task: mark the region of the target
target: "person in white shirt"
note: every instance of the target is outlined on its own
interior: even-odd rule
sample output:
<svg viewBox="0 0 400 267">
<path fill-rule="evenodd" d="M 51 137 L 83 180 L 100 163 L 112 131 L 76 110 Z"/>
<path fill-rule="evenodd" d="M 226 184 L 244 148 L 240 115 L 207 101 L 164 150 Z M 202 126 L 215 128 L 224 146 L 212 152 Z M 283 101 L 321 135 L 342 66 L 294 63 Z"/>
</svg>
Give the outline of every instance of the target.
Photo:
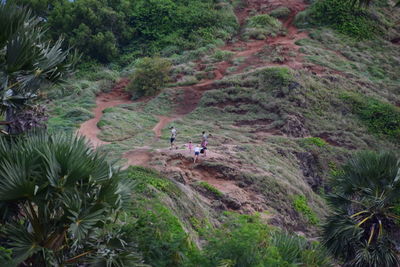
<svg viewBox="0 0 400 267">
<path fill-rule="evenodd" d="M 201 149 L 200 146 L 201 145 L 196 145 L 196 147 L 194 149 L 194 162 L 195 164 L 200 154 Z"/>
<path fill-rule="evenodd" d="M 176 137 L 177 133 L 177 129 L 176 131 L 175 127 L 172 127 L 171 132 L 170 145 L 170 149 L 174 149 L 173 148 Z"/>
</svg>

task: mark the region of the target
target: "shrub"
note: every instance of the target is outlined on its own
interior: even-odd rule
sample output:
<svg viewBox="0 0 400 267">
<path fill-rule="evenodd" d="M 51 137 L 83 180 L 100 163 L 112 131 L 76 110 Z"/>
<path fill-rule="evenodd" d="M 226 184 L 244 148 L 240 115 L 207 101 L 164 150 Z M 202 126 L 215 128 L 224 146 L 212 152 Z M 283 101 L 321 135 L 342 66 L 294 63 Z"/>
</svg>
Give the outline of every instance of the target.
<svg viewBox="0 0 400 267">
<path fill-rule="evenodd" d="M 207 238 L 208 242 L 204 249 L 202 261 L 197 262 L 191 266 L 213 267 L 218 266 L 245 267 L 264 266 L 274 266 L 278 267 L 291 266 L 296 266 L 300 261 L 305 266 L 331 266 L 330 259 L 323 248 L 316 244 L 310 244 L 304 238 L 291 235 L 272 228 L 261 222 L 258 216 L 241 215 L 228 213 L 225 222 L 219 229 L 209 232 Z"/>
<path fill-rule="evenodd" d="M 276 18 L 287 18 L 290 14 L 291 12 L 289 8 L 285 7 L 279 7 L 273 10 L 269 13 L 270 16 Z"/>
<path fill-rule="evenodd" d="M 244 39 L 252 38 L 259 39 L 264 39 L 270 35 L 274 36 L 282 32 L 282 23 L 275 18 L 267 14 L 261 14 L 263 15 L 258 15 L 248 18 L 246 28 L 243 34 Z"/>
<path fill-rule="evenodd" d="M 217 50 L 212 57 L 214 62 L 226 61 L 231 59 L 233 57 L 234 53 L 230 51 L 218 50 Z"/>
<path fill-rule="evenodd" d="M 352 105 L 352 111 L 359 116 L 360 120 L 367 126 L 370 131 L 376 134 L 380 134 L 388 137 L 394 140 L 398 140 L 400 136 L 400 109 L 388 103 L 385 103 L 373 98 L 363 96 L 354 94 L 346 94 L 341 96 L 344 100 Z"/>
<path fill-rule="evenodd" d="M 377 25 L 365 10 L 351 5 L 347 1 L 339 0 L 327 0 L 321 1 L 321 0 L 314 3 L 311 7 L 311 19 L 316 23 L 322 25 L 329 25 L 336 29 L 341 33 L 360 39 L 371 39 L 378 31 Z"/>
<path fill-rule="evenodd" d="M 150 96 L 154 95 L 162 89 L 165 84 L 169 81 L 169 73 L 171 69 L 171 64 L 168 60 L 161 58 L 151 58 L 147 57 L 138 61 L 135 66 L 135 70 L 131 78 L 131 83 L 126 87 L 127 91 L 131 92 L 134 98 L 138 98 L 144 96 Z"/>
<path fill-rule="evenodd" d="M 306 197 L 302 195 L 298 195 L 294 197 L 293 202 L 294 209 L 301 214 L 312 224 L 316 224 L 320 221 L 319 220 L 316 215 L 308 205 Z"/>
<path fill-rule="evenodd" d="M 247 21 L 248 26 L 253 27 L 257 27 L 261 28 L 265 27 L 280 28 L 282 25 L 280 21 L 274 18 L 267 14 L 263 14 L 261 15 L 257 15 L 249 18 L 248 23 Z"/>
<path fill-rule="evenodd" d="M 322 139 L 318 137 L 311 137 L 307 138 L 304 138 L 303 140 L 306 144 L 310 144 L 315 145 L 319 147 L 323 147 L 327 145 L 327 143 Z"/>
<path fill-rule="evenodd" d="M 218 190 L 218 189 L 206 182 L 202 181 L 198 183 L 198 185 L 204 188 L 211 193 L 217 197 L 222 197 L 223 195 L 223 193 Z"/>
</svg>

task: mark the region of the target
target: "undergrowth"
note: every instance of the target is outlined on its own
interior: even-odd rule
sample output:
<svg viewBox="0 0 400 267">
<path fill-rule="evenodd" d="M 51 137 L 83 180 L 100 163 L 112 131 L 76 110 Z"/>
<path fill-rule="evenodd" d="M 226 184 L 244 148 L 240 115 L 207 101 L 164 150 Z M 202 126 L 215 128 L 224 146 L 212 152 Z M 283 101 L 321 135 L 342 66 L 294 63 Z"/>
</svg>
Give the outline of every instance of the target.
<svg viewBox="0 0 400 267">
<path fill-rule="evenodd" d="M 315 213 L 312 210 L 308 205 L 306 197 L 302 195 L 298 195 L 294 197 L 293 202 L 294 209 L 301 214 L 312 224 L 318 224 L 319 222 L 319 220 Z"/>
<path fill-rule="evenodd" d="M 360 120 L 366 125 L 371 132 L 380 135 L 386 136 L 396 141 L 397 141 L 400 136 L 400 109 L 388 103 L 383 102 L 373 98 L 360 95 L 356 94 L 344 94 L 340 97 L 346 102 L 351 104 L 352 111 L 359 116 Z"/>
<path fill-rule="evenodd" d="M 322 25 L 329 25 L 342 33 L 353 37 L 357 39 L 372 39 L 379 31 L 378 25 L 368 12 L 367 10 L 353 6 L 349 2 L 341 0 L 323 0 L 325 1 L 318 0 L 310 7 L 310 14 L 312 22 Z"/>
</svg>

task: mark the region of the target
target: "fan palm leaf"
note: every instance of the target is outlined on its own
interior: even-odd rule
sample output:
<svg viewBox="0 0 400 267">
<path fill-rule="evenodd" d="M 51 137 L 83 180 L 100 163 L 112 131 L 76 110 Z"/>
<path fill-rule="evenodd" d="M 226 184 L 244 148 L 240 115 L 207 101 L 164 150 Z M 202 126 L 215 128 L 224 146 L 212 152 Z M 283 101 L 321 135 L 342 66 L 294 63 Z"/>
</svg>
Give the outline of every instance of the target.
<svg viewBox="0 0 400 267">
<path fill-rule="evenodd" d="M 16 260 L 20 262 L 33 255 L 38 256 L 37 251 L 41 249 L 48 250 L 60 264 L 67 259 L 63 253 L 66 243 L 76 248 L 76 254 L 81 253 L 85 243 L 97 230 L 113 219 L 111 215 L 126 206 L 130 199 L 130 183 L 122 180 L 105 158 L 89 148 L 84 139 L 68 135 L 61 134 L 50 136 L 44 133 L 19 138 L 13 141 L 5 138 L 0 138 L 0 206 L 7 206 L 11 203 L 16 203 L 21 210 L 4 222 L 7 226 L 7 245 L 18 253 L 14 255 Z M 11 212 L 7 209 L 0 209 L 0 218 L 5 218 Z"/>
<path fill-rule="evenodd" d="M 351 266 L 398 266 L 399 261 L 396 255 L 394 245 L 387 240 L 398 217 L 393 213 L 393 205 L 400 200 L 400 162 L 395 154 L 387 152 L 377 153 L 368 151 L 359 153 L 344 166 L 342 174 L 334 178 L 332 182 L 335 192 L 329 195 L 328 202 L 334 212 L 328 217 L 323 229 L 324 244 L 335 256 L 343 258 Z M 391 265 L 381 265 L 388 263 Z"/>
<path fill-rule="evenodd" d="M 79 56 L 76 51 L 71 53 L 70 49 L 62 50 L 63 39 L 59 38 L 55 43 L 44 41 L 44 35 L 45 31 L 39 24 L 39 19 L 32 15 L 31 11 L 7 1 L 7 3 L 0 2 L 0 25 L 2 25 L 2 29 L 0 33 L 0 114 L 6 113 L 7 117 L 9 132 L 14 133 L 18 133 L 23 130 L 13 125 L 18 123 L 15 117 L 23 113 L 18 112 L 28 105 L 30 100 L 36 98 L 41 86 L 44 82 L 49 83 L 56 83 L 64 80 L 65 77 L 71 74 L 77 61 L 79 60 Z"/>
</svg>

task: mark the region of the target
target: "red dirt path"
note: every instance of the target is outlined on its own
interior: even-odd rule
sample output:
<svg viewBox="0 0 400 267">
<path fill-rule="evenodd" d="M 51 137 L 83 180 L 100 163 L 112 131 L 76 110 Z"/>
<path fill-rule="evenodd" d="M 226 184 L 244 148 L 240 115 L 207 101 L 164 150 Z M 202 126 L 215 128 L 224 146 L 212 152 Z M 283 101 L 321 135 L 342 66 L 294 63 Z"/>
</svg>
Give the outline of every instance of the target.
<svg viewBox="0 0 400 267">
<path fill-rule="evenodd" d="M 99 139 L 97 136 L 100 132 L 100 130 L 97 125 L 101 118 L 105 109 L 108 108 L 123 104 L 127 104 L 131 103 L 130 97 L 124 90 L 124 89 L 130 81 L 127 79 L 121 79 L 110 92 L 106 93 L 102 93 L 96 97 L 96 108 L 93 110 L 94 114 L 94 118 L 83 123 L 77 132 L 78 134 L 86 137 L 91 143 L 95 147 L 97 147 L 109 143 Z"/>
</svg>

